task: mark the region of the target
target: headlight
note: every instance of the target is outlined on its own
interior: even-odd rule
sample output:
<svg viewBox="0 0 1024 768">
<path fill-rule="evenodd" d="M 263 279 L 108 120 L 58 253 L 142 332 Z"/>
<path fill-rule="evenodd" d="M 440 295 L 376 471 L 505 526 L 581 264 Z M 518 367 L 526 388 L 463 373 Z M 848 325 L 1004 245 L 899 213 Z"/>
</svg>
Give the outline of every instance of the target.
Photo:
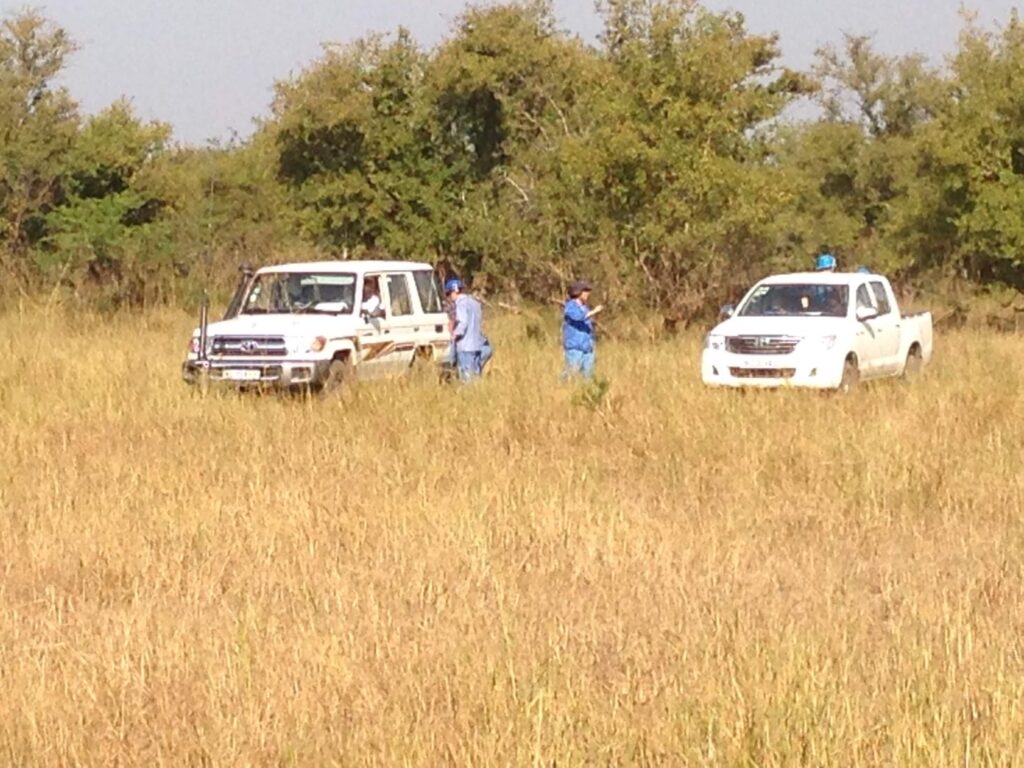
<svg viewBox="0 0 1024 768">
<path fill-rule="evenodd" d="M 199 348 L 200 344 L 198 336 L 193 336 L 190 340 L 188 349 L 189 353 L 199 355 Z M 212 352 L 213 342 L 212 337 L 208 337 L 207 341 L 206 354 L 208 355 Z"/>
<path fill-rule="evenodd" d="M 708 334 L 705 339 L 705 349 L 721 351 L 725 349 L 725 335 Z"/>
<path fill-rule="evenodd" d="M 315 352 L 319 352 L 323 350 L 326 345 L 327 341 L 325 337 L 317 336 L 311 343 L 308 351 Z"/>
<path fill-rule="evenodd" d="M 837 341 L 837 336 L 832 335 L 827 336 L 813 337 L 806 337 L 801 343 L 802 346 L 815 348 L 826 351 L 831 350 L 835 345 Z"/>
</svg>

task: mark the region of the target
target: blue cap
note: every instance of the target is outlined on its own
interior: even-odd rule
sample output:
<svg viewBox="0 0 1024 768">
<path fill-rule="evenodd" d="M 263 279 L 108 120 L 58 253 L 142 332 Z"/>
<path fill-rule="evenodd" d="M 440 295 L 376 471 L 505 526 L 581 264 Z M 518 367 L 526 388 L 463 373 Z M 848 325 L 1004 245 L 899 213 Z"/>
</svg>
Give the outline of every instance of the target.
<svg viewBox="0 0 1024 768">
<path fill-rule="evenodd" d="M 463 282 L 458 278 L 449 278 L 444 285 L 444 291 L 446 295 L 456 290 L 462 290 L 464 286 Z"/>
<path fill-rule="evenodd" d="M 837 261 L 835 257 L 828 252 L 817 257 L 816 262 L 816 270 L 834 269 L 837 265 Z"/>
</svg>

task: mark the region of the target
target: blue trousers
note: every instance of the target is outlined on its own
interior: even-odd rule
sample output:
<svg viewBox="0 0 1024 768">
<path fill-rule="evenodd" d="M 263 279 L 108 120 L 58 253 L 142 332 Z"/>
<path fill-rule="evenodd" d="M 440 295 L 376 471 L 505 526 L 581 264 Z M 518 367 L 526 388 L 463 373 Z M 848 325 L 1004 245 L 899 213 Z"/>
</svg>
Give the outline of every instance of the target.
<svg viewBox="0 0 1024 768">
<path fill-rule="evenodd" d="M 592 378 L 596 360 L 596 355 L 595 351 L 584 352 L 579 350 L 567 349 L 564 350 L 565 358 L 565 367 L 562 376 L 562 380 L 567 380 L 574 376 L 579 375 L 588 380 Z"/>
<path fill-rule="evenodd" d="M 476 351 L 466 352 L 464 351 L 457 351 L 456 355 L 457 361 L 457 366 L 460 380 L 465 381 L 469 381 L 478 378 L 482 375 L 482 351 Z"/>
<path fill-rule="evenodd" d="M 480 350 L 470 352 L 458 350 L 453 345 L 453 362 L 458 370 L 460 380 L 467 381 L 482 376 L 483 371 L 489 361 L 493 356 L 493 349 L 487 340 Z"/>
</svg>

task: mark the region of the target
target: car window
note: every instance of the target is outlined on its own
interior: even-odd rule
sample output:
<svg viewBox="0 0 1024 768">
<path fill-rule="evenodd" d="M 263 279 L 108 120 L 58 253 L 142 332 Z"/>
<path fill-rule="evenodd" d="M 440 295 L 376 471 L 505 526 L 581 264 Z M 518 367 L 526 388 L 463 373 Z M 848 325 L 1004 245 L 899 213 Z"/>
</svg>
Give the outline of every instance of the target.
<svg viewBox="0 0 1024 768">
<path fill-rule="evenodd" d="M 856 305 L 858 309 L 862 308 L 875 309 L 875 305 L 872 301 L 870 293 L 866 284 L 863 284 L 858 287 L 856 295 Z"/>
<path fill-rule="evenodd" d="M 386 276 L 390 306 L 391 316 L 400 316 L 413 314 L 411 298 L 408 287 L 408 282 L 406 274 L 390 274 Z"/>
<path fill-rule="evenodd" d="M 437 281 L 433 271 L 416 271 L 413 274 L 421 306 L 424 313 L 439 313 L 443 311 Z"/>
<path fill-rule="evenodd" d="M 334 314 L 352 312 L 354 304 L 356 279 L 355 275 L 346 273 L 320 273 L 302 272 L 290 273 L 270 272 L 256 275 L 241 308 L 241 314 L 308 313 L 319 312 Z"/>
<path fill-rule="evenodd" d="M 879 314 L 884 315 L 890 313 L 891 308 L 885 288 L 882 282 L 878 281 L 872 281 L 870 285 L 876 301 Z"/>
<path fill-rule="evenodd" d="M 762 284 L 755 287 L 750 296 L 738 311 L 738 316 L 774 316 L 778 315 L 795 316 L 825 316 L 844 317 L 848 310 L 848 290 L 846 285 L 812 284 Z"/>
</svg>

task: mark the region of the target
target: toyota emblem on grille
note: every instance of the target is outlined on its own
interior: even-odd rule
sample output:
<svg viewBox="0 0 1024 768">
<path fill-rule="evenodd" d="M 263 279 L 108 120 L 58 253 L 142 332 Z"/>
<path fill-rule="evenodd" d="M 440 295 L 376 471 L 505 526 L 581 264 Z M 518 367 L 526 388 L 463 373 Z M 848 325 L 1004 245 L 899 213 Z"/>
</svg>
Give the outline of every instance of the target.
<svg viewBox="0 0 1024 768">
<path fill-rule="evenodd" d="M 242 342 L 239 346 L 241 351 L 247 354 L 254 354 L 259 348 L 259 343 L 255 340 L 250 339 Z"/>
</svg>

